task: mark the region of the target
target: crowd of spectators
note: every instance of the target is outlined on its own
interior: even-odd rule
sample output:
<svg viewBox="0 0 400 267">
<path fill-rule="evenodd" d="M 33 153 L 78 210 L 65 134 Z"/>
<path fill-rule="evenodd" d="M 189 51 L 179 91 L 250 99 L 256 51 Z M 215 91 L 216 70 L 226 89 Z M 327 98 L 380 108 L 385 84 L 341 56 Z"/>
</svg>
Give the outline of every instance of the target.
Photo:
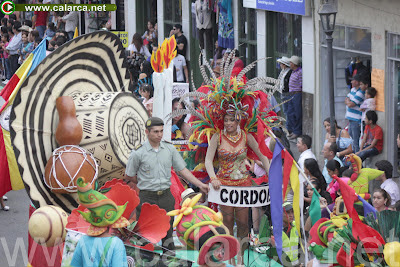
<svg viewBox="0 0 400 267">
<path fill-rule="evenodd" d="M 48 54 L 55 50 L 66 42 L 72 39 L 75 31 L 78 25 L 78 12 L 53 12 L 35 11 L 30 17 L 28 13 L 22 18 L 18 12 L 10 15 L 4 16 L 1 20 L 0 37 L 1 35 L 0 48 L 0 56 L 1 62 L 0 71 L 1 69 L 0 77 L 6 84 L 19 67 L 27 58 L 42 40 L 46 39 L 46 49 Z M 37 2 L 41 3 L 44 1 L 40 0 Z"/>
</svg>

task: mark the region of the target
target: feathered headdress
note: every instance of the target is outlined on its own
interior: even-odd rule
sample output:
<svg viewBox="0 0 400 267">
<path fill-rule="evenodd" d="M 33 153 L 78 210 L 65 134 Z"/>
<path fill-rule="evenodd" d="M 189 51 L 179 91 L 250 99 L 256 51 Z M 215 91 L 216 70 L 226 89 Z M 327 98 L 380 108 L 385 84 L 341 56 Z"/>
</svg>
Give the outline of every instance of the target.
<svg viewBox="0 0 400 267">
<path fill-rule="evenodd" d="M 253 62 L 244 68 L 239 72 L 234 68 L 235 64 L 238 59 L 234 58 L 235 52 L 234 49 L 227 57 L 223 59 L 220 65 L 221 76 L 218 79 L 203 54 L 200 54 L 199 59 L 200 70 L 204 80 L 204 85 L 200 87 L 197 91 L 188 93 L 181 97 L 180 102 L 185 102 L 187 110 L 176 110 L 170 114 L 170 118 L 186 114 L 192 114 L 191 125 L 193 132 L 189 140 L 191 144 L 197 145 L 209 142 L 213 134 L 220 131 L 224 128 L 223 118 L 225 114 L 233 115 L 240 124 L 240 128 L 249 133 L 253 133 L 257 132 L 257 121 L 260 117 L 267 125 L 272 126 L 281 120 L 276 116 L 269 104 L 268 95 L 272 95 L 275 91 L 279 90 L 279 80 L 268 77 L 257 77 L 247 81 L 245 74 L 253 68 L 259 60 Z M 198 98 L 201 104 L 197 109 L 192 108 L 190 104 L 186 102 L 187 97 L 194 97 Z M 211 78 L 207 76 L 206 67 L 211 75 Z M 196 88 L 194 84 L 192 74 L 192 82 L 193 88 Z M 231 74 L 239 73 L 235 76 Z"/>
</svg>

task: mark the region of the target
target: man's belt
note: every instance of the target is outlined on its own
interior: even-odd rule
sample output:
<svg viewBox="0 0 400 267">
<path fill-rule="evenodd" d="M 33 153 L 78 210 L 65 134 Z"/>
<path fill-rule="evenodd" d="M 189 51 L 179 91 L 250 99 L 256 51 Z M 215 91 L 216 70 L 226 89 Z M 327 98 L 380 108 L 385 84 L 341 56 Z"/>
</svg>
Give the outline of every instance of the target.
<svg viewBox="0 0 400 267">
<path fill-rule="evenodd" d="M 169 191 L 170 190 L 168 187 L 167 189 L 155 191 L 145 190 L 141 190 L 139 191 L 147 194 L 153 194 L 159 196 L 160 196 Z"/>
</svg>

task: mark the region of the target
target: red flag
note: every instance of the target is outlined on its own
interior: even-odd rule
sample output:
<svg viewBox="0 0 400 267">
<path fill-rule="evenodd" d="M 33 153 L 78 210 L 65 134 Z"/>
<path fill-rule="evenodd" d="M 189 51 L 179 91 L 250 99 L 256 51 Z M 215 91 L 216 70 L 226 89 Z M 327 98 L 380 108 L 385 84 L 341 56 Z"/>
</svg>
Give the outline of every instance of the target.
<svg viewBox="0 0 400 267">
<path fill-rule="evenodd" d="M 8 192 L 12 190 L 10 175 L 7 157 L 5 146 L 5 144 L 3 141 L 3 132 L 1 129 L 1 125 L 0 128 L 0 198 Z"/>
<path fill-rule="evenodd" d="M 177 175 L 174 170 L 171 170 L 171 185 L 170 187 L 171 193 L 174 197 L 175 201 L 175 209 L 180 209 L 180 202 L 182 201 L 181 194 L 185 189 L 180 181 L 179 177 Z"/>
<path fill-rule="evenodd" d="M 349 217 L 353 219 L 353 221 L 360 221 L 358 214 L 354 208 L 354 203 L 357 196 L 354 189 L 351 187 L 341 179 L 336 176 L 332 176 L 339 184 L 341 192 Z"/>
<path fill-rule="evenodd" d="M 13 75 L 9 81 L 5 86 L 0 92 L 0 96 L 6 101 L 8 101 L 9 98 L 14 89 L 18 83 L 20 79 L 17 75 Z M 5 104 L 4 106 L 6 106 Z M 1 106 L 0 108 L 2 108 Z"/>
<path fill-rule="evenodd" d="M 267 128 L 267 127 L 260 117 L 259 116 L 257 123 L 257 132 L 256 139 L 259 146 L 260 152 L 269 159 L 272 159 L 273 154 L 272 153 L 268 147 L 265 142 L 265 137 L 264 133 Z"/>
<path fill-rule="evenodd" d="M 283 154 L 284 159 L 283 176 L 283 190 L 284 198 L 286 195 L 287 188 L 290 178 L 290 174 L 292 167 L 293 163 L 293 159 L 289 152 L 285 149 L 284 153 Z"/>
</svg>

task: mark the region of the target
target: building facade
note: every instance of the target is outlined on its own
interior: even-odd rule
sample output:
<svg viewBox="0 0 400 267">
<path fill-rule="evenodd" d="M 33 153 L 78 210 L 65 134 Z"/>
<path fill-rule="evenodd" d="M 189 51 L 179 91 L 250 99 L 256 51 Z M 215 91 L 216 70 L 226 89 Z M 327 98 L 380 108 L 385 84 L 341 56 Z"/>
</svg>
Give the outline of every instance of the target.
<svg viewBox="0 0 400 267">
<path fill-rule="evenodd" d="M 260 61 L 251 75 L 265 75 L 277 77 L 279 70 L 276 59 L 282 56 L 296 55 L 302 57 L 303 77 L 303 132 L 312 136 L 315 154 L 321 151 L 325 135 L 323 120 L 329 116 L 329 107 L 326 63 L 327 61 L 325 37 L 321 27 L 318 12 L 320 5 L 326 0 L 311 0 L 297 1 L 304 9 L 304 13 L 289 4 L 279 11 L 274 7 L 260 6 L 261 0 L 231 0 L 232 8 L 235 46 L 239 51 L 246 64 L 260 58 L 271 57 L 265 61 Z M 399 106 L 400 82 L 399 78 L 400 64 L 400 4 L 395 1 L 387 0 L 378 1 L 368 0 L 331 0 L 337 7 L 336 28 L 333 36 L 335 99 L 336 118 L 340 127 L 346 127 L 344 98 L 349 91 L 345 73 L 346 68 L 353 62 L 359 62 L 372 72 L 372 85 L 378 89 L 378 124 L 384 129 L 384 148 L 382 154 L 375 159 L 386 158 L 397 167 L 399 159 L 396 138 L 399 131 Z M 144 21 L 155 15 L 158 22 L 159 42 L 169 35 L 169 31 L 175 23 L 181 23 L 189 44 L 189 52 L 187 58 L 191 63 L 190 67 L 196 74 L 198 70 L 197 61 L 199 50 L 198 39 L 195 34 L 192 5 L 195 0 L 153 0 L 150 5 L 138 0 L 125 0 L 125 28 L 129 33 L 129 40 L 136 31 L 142 33 L 145 29 Z M 201 83 L 201 77 L 195 77 L 196 86 Z M 156 7 L 156 14 L 145 10 Z M 215 30 L 213 34 L 215 40 L 217 34 Z"/>
<path fill-rule="evenodd" d="M 396 137 L 399 132 L 400 84 L 399 80 L 400 64 L 400 10 L 400 2 L 387 0 L 377 1 L 368 0 L 358 1 L 337 0 L 335 3 L 338 10 L 334 35 L 334 72 L 336 117 L 340 126 L 345 127 L 347 123 L 344 118 L 345 110 L 344 99 L 349 90 L 345 77 L 345 68 L 352 62 L 360 62 L 371 71 L 371 82 L 378 92 L 376 99 L 377 104 L 378 124 L 382 127 L 384 134 L 384 147 L 381 155 L 374 158 L 374 162 L 380 159 L 386 159 L 394 165 L 396 174 L 399 167 L 398 149 L 396 143 Z M 318 49 L 316 50 L 315 61 L 316 68 L 315 77 L 316 84 L 319 88 L 316 92 L 315 110 L 321 112 L 315 112 L 314 121 L 318 129 L 315 134 L 316 140 L 322 140 L 325 133 L 322 124 L 323 119 L 329 116 L 328 103 L 325 37 L 321 29 L 318 13 L 318 8 L 314 8 L 314 20 L 315 38 Z M 320 6 L 320 1 L 314 1 L 314 7 Z M 321 149 L 322 141 L 317 146 Z"/>
</svg>

